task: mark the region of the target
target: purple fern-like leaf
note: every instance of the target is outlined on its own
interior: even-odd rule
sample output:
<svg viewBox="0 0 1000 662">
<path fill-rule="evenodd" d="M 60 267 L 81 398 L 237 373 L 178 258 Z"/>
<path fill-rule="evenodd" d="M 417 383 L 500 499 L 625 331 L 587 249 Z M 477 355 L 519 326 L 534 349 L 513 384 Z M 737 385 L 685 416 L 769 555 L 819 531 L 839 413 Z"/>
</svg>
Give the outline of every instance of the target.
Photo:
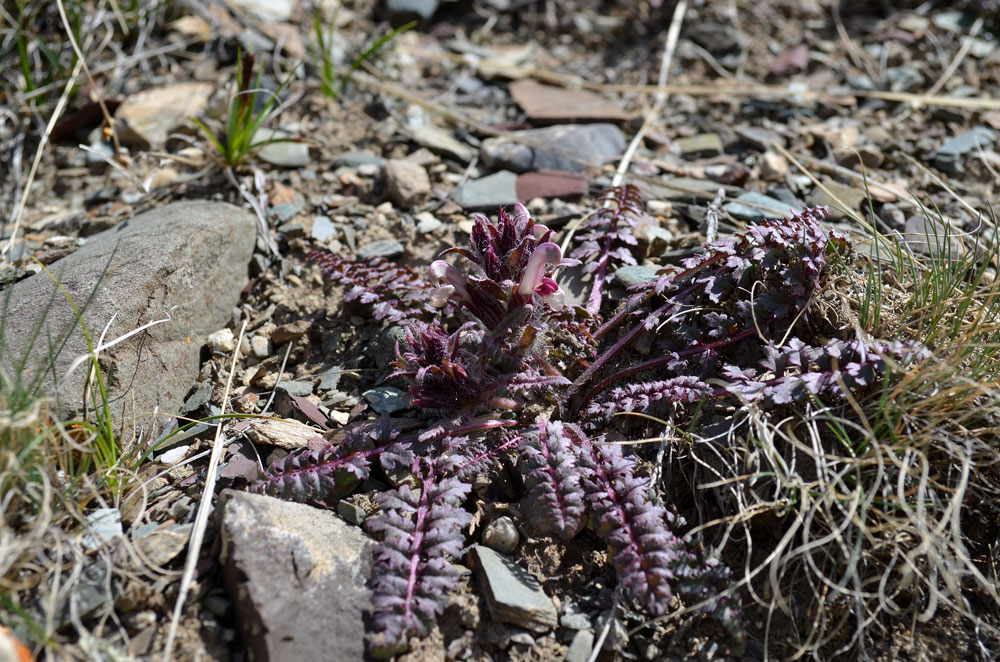
<svg viewBox="0 0 1000 662">
<path fill-rule="evenodd" d="M 605 538 L 610 556 L 620 583 L 628 597 L 655 616 L 666 613 L 675 579 L 674 570 L 683 551 L 683 542 L 667 528 L 667 511 L 650 497 L 650 487 L 648 479 L 635 476 L 635 459 L 624 456 L 619 445 L 594 445 L 587 442 L 581 444 L 580 455 L 588 470 L 583 475 L 582 483 L 598 534 Z"/>
<path fill-rule="evenodd" d="M 532 520 L 534 527 L 544 535 L 555 535 L 565 539 L 571 538 L 579 532 L 586 522 L 583 490 L 580 483 L 583 470 L 578 461 L 577 441 L 573 437 L 573 427 L 558 421 L 547 421 L 541 420 L 537 434 L 528 436 L 521 442 L 519 460 L 524 466 L 526 493 L 522 501 L 524 510 Z"/>
<path fill-rule="evenodd" d="M 459 573 L 449 562 L 460 555 L 465 540 L 460 530 L 471 521 L 471 515 L 460 507 L 471 489 L 469 485 L 455 477 L 444 477 L 434 461 L 418 462 L 413 466 L 420 485 L 418 490 L 405 485 L 380 497 L 382 514 L 370 521 L 369 529 L 383 537 L 375 552 L 375 562 L 370 581 L 373 597 L 375 634 L 371 641 L 372 653 L 378 656 L 389 656 L 404 650 L 409 636 L 426 634 L 443 610 L 445 598 L 458 581 Z"/>
</svg>

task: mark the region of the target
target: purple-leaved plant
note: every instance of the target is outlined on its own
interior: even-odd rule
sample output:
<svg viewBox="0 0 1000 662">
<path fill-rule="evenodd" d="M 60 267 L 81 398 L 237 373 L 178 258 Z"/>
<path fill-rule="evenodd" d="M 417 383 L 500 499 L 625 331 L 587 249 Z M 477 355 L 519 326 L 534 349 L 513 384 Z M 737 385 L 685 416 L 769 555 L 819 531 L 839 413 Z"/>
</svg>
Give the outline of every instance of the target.
<svg viewBox="0 0 1000 662">
<path fill-rule="evenodd" d="M 729 571 L 681 533 L 686 524 L 639 468 L 642 456 L 625 445 L 605 443 L 602 432 L 615 414 L 691 406 L 706 399 L 727 399 L 731 406 L 754 400 L 761 407 L 788 406 L 818 396 L 838 397 L 873 385 L 890 365 L 923 360 L 927 351 L 920 347 L 835 338 L 821 343 L 809 343 L 810 306 L 821 289 L 831 255 L 849 255 L 848 240 L 821 227 L 825 208 L 810 209 L 789 218 L 750 225 L 745 233 L 709 243 L 703 253 L 661 270 L 655 281 L 633 288 L 616 311 L 606 309 L 605 286 L 613 267 L 636 263 L 634 228 L 644 209 L 636 188 L 618 186 L 601 195 L 602 208 L 582 228 L 571 256 L 585 258 L 592 285 L 586 308 L 568 308 L 555 277 L 558 269 L 579 262 L 564 259 L 550 229 L 535 222 L 521 204 L 500 212 L 497 221 L 476 215 L 469 246 L 443 252 L 466 259 L 455 266 L 440 258 L 429 265 L 428 278 L 385 261 L 354 262 L 325 253 L 312 253 L 330 278 L 347 286 L 347 298 L 372 306 L 373 317 L 403 324 L 407 341 L 398 345 L 394 376 L 408 381 L 413 405 L 424 419 L 423 429 L 404 437 L 394 432 L 388 418 L 350 431 L 339 444 L 317 443 L 269 468 L 253 489 L 316 503 L 345 495 L 373 471 L 398 487 L 381 496 L 382 513 L 368 527 L 380 538 L 372 579 L 377 635 L 370 640 L 373 654 L 392 654 L 406 649 L 408 637 L 427 633 L 457 579 L 451 563 L 460 557 L 470 516 L 464 507 L 473 476 L 502 470 L 504 457 L 515 459 L 524 479 L 523 512 L 537 530 L 567 540 L 588 526 L 604 539 L 624 595 L 652 616 L 665 614 L 674 595 L 699 606 L 729 630 L 738 649 L 743 639 L 738 600 L 729 586 Z M 643 338 L 642 357 L 632 349 Z"/>
</svg>

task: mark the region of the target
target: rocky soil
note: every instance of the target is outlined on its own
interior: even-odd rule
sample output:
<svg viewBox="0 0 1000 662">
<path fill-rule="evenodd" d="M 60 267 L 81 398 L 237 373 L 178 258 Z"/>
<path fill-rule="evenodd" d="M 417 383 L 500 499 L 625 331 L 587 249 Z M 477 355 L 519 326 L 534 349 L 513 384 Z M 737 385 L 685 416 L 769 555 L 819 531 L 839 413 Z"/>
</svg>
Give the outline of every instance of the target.
<svg viewBox="0 0 1000 662">
<path fill-rule="evenodd" d="M 375 479 L 325 509 L 244 493 L 259 468 L 348 425 L 387 414 L 401 430 L 419 424 L 403 383 L 387 379 L 400 329 L 376 322 L 306 258 L 316 248 L 348 257 L 381 256 L 422 272 L 443 249 L 468 242 L 472 213 L 522 201 L 539 221 L 563 234 L 592 209 L 651 107 L 673 3 L 557 2 L 390 0 L 382 4 L 267 0 L 150 4 L 119 49 L 90 38 L 87 62 L 96 80 L 72 95 L 45 143 L 41 139 L 62 88 L 54 85 L 33 107 L 15 87 L 5 93 L 0 136 L 4 158 L 0 276 L 5 346 L 0 368 L 14 373 L 14 357 L 29 356 L 67 417 L 87 413 L 87 344 L 50 271 L 75 299 L 94 344 L 125 338 L 101 354 L 114 424 L 124 446 L 143 454 L 120 498 L 82 508 L 93 532 L 76 538 L 78 571 L 57 591 L 44 572 L 12 593 L 14 604 L 45 623 L 53 659 L 160 659 L 198 506 L 203 497 L 216 500 L 173 652 L 178 660 L 361 660 L 370 598 L 366 584 L 373 542 L 362 523 L 377 512 Z M 630 162 L 626 180 L 641 186 L 652 221 L 642 228 L 646 262 L 615 274 L 619 290 L 688 255 L 705 242 L 705 211 L 720 192 L 721 234 L 810 205 L 831 205 L 834 225 L 864 243 L 867 232 L 846 210 L 921 253 L 941 250 L 933 238 L 948 235 L 946 251 L 981 250 L 996 240 L 993 209 L 1000 161 L 995 147 L 1000 126 L 1000 23 L 987 13 L 942 2 L 832 6 L 826 2 L 692 2 L 684 16 L 662 112 L 652 117 Z M 615 578 L 598 537 L 586 531 L 568 546 L 533 534 L 521 517 L 511 476 L 478 487 L 462 582 L 436 629 L 400 660 L 588 660 L 603 636 L 601 659 L 730 659 L 730 646 L 718 626 L 696 618 L 653 623 L 627 606 L 613 613 Z M 267 125 L 292 140 L 271 143 L 228 171 L 190 117 L 221 131 L 243 50 L 256 52 L 261 85 L 280 100 Z M 942 618 L 931 636 L 907 637 L 905 625 L 890 623 L 869 643 L 875 659 L 972 659 L 982 653 L 968 623 Z M 321 93 L 312 49 L 313 11 L 338 30 L 334 49 L 341 71 L 374 38 L 415 16 L 419 26 L 392 39 L 334 100 Z M 793 624 L 786 619 L 765 633 L 765 611 L 747 599 L 748 659 L 788 655 Z M 226 443 L 214 494 L 202 497 L 213 443 Z M 94 34 L 121 29 L 107 12 L 84 16 Z M 113 140 L 94 101 L 100 98 L 115 117 Z M 226 419 L 218 442 L 214 417 L 226 411 L 255 417 Z M 42 152 L 33 185 L 25 183 L 36 149 Z M 718 529 L 705 542 L 722 543 Z"/>
</svg>

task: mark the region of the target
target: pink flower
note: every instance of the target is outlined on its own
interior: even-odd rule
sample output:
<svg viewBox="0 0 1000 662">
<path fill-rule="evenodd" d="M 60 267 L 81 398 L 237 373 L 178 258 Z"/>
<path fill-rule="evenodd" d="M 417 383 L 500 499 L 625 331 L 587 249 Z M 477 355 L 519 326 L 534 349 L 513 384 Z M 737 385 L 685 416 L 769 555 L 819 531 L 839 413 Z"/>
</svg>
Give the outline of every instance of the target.
<svg viewBox="0 0 1000 662">
<path fill-rule="evenodd" d="M 431 263 L 429 270 L 431 281 L 437 287 L 431 294 L 431 304 L 435 307 L 442 308 L 453 295 L 465 302 L 473 301 L 466 288 L 467 282 L 462 274 L 444 260 L 437 260 Z"/>
<path fill-rule="evenodd" d="M 562 251 L 556 243 L 546 242 L 537 246 L 529 258 L 516 291 L 523 297 L 530 298 L 530 293 L 536 293 L 555 310 L 559 310 L 563 308 L 565 300 L 564 292 L 552 278 L 545 276 L 546 266 L 559 264 L 562 260 Z"/>
</svg>

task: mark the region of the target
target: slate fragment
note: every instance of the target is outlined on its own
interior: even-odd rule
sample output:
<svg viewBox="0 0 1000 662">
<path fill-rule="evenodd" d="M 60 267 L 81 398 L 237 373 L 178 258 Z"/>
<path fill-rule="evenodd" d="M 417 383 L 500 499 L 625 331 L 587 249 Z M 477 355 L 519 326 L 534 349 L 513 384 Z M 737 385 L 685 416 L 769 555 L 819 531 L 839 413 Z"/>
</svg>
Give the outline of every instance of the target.
<svg viewBox="0 0 1000 662">
<path fill-rule="evenodd" d="M 619 105 L 596 93 L 584 90 L 576 90 L 542 84 L 532 79 L 523 79 L 510 83 L 509 89 L 511 96 L 530 118 L 537 121 L 562 121 L 585 120 L 624 121 L 629 117 Z"/>
<path fill-rule="evenodd" d="M 488 608 L 494 620 L 507 623 L 538 632 L 545 632 L 554 628 L 558 623 L 557 613 L 552 601 L 544 592 L 535 577 L 512 561 L 486 547 L 474 545 L 471 552 L 475 572 Z"/>
<path fill-rule="evenodd" d="M 256 662 L 291 660 L 364 660 L 364 613 L 371 610 L 371 595 L 366 585 L 372 562 L 373 541 L 357 527 L 345 522 L 334 513 L 261 495 L 224 490 L 217 507 L 218 518 L 221 523 L 223 578 L 247 644 Z"/>
<path fill-rule="evenodd" d="M 623 154 L 626 144 L 625 136 L 616 125 L 604 123 L 582 125 L 558 125 L 540 129 L 517 131 L 504 136 L 486 139 L 481 143 L 480 154 L 485 166 L 494 170 L 506 169 L 516 172 L 524 172 L 543 169 L 564 170 L 576 173 L 617 160 Z"/>
</svg>

